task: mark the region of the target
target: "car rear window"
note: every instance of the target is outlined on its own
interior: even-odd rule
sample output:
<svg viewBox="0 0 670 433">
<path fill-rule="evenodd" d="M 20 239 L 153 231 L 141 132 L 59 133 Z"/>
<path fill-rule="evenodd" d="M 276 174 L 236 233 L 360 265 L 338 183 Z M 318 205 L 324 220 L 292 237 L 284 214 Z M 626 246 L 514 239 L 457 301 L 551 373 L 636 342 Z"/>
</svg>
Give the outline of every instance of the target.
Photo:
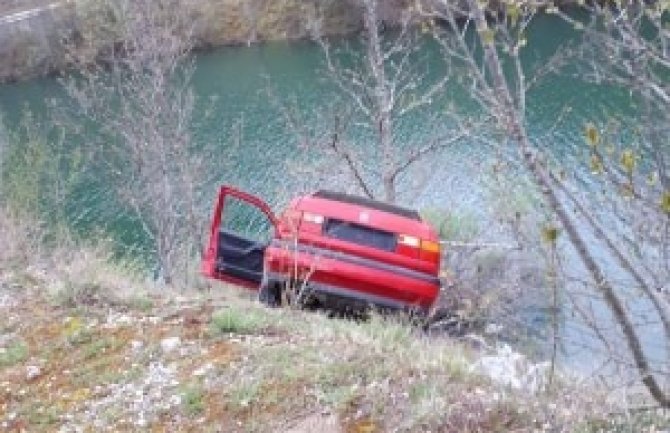
<svg viewBox="0 0 670 433">
<path fill-rule="evenodd" d="M 324 223 L 323 233 L 327 236 L 346 241 L 387 251 L 395 251 L 396 245 L 396 238 L 395 234 L 361 225 L 336 219 L 329 219 Z"/>
</svg>

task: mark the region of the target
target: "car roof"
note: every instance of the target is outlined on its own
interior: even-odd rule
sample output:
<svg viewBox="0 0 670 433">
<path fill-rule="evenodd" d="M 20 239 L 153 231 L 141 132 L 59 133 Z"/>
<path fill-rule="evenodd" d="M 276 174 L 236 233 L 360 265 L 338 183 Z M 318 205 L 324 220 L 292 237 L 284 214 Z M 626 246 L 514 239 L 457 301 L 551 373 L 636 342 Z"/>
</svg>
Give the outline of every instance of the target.
<svg viewBox="0 0 670 433">
<path fill-rule="evenodd" d="M 421 221 L 421 217 L 417 211 L 391 204 L 371 199 L 353 195 L 326 190 L 319 190 L 313 194 L 314 197 L 367 207 L 368 208 L 377 210 L 393 214 L 418 221 Z"/>
</svg>

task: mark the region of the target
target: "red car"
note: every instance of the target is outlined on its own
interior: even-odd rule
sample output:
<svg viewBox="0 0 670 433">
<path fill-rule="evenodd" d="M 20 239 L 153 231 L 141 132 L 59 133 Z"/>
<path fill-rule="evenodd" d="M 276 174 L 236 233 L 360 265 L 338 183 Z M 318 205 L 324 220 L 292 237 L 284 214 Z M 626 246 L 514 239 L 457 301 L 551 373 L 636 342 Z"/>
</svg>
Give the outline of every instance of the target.
<svg viewBox="0 0 670 433">
<path fill-rule="evenodd" d="M 335 192 L 321 191 L 294 199 L 278 218 L 266 203 L 257 197 L 228 186 L 222 186 L 219 192 L 211 225 L 209 244 L 202 263 L 202 271 L 205 276 L 260 290 L 259 297 L 265 304 L 278 305 L 290 287 L 293 294 L 296 288 L 312 302 L 329 307 L 399 309 L 427 313 L 437 298 L 440 287 L 439 279 L 440 249 L 436 232 L 415 211 L 373 200 Z"/>
</svg>

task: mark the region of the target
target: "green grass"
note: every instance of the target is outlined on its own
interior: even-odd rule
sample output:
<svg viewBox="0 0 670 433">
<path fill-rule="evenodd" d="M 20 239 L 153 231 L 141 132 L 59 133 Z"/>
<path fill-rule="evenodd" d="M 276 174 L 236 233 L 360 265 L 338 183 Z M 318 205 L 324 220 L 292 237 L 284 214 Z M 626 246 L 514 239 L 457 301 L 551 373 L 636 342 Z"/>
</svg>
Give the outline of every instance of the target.
<svg viewBox="0 0 670 433">
<path fill-rule="evenodd" d="M 128 301 L 128 305 L 132 308 L 139 311 L 146 312 L 150 311 L 154 306 L 154 301 L 146 294 L 138 294 L 131 297 Z"/>
<path fill-rule="evenodd" d="M 46 407 L 37 403 L 32 403 L 26 410 L 24 414 L 23 414 L 30 424 L 39 428 L 47 428 L 51 429 L 58 421 L 60 417 L 60 413 L 56 407 Z"/>
<path fill-rule="evenodd" d="M 184 410 L 188 415 L 193 416 L 201 414 L 205 408 L 204 396 L 205 396 L 202 386 L 198 384 L 191 384 L 184 388 L 181 393 L 181 403 Z"/>
<path fill-rule="evenodd" d="M 85 359 L 89 359 L 94 358 L 104 353 L 108 349 L 112 348 L 114 341 L 111 339 L 105 338 L 101 338 L 90 343 L 85 349 L 85 354 L 84 352 Z"/>
<path fill-rule="evenodd" d="M 0 350 L 0 367 L 7 367 L 15 365 L 22 362 L 26 360 L 28 356 L 28 347 L 24 342 L 18 341 L 13 343 L 6 348 Z"/>
<path fill-rule="evenodd" d="M 86 328 L 82 328 L 73 332 L 70 334 L 66 335 L 67 342 L 73 346 L 80 346 L 88 344 L 93 342 L 94 335 L 92 331 Z"/>
<path fill-rule="evenodd" d="M 239 409 L 247 407 L 254 402 L 260 397 L 264 404 L 267 402 L 268 395 L 261 395 L 262 383 L 258 380 L 249 380 L 232 387 L 227 394 L 227 403 L 233 407 Z"/>
<path fill-rule="evenodd" d="M 210 330 L 212 334 L 217 335 L 228 333 L 241 334 L 254 334 L 259 332 L 268 326 L 268 318 L 264 315 L 264 311 L 256 309 L 243 309 L 236 305 L 231 305 L 230 307 L 216 311 L 212 316 Z"/>
</svg>

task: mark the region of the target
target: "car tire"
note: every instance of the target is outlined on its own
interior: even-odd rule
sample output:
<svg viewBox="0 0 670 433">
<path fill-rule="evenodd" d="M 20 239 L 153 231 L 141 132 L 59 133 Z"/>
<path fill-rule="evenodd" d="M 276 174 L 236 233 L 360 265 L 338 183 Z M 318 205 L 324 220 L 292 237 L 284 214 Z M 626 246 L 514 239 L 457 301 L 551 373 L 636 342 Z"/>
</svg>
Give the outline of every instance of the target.
<svg viewBox="0 0 670 433">
<path fill-rule="evenodd" d="M 258 292 L 258 299 L 260 303 L 266 306 L 271 307 L 279 307 L 281 304 L 281 294 L 279 288 L 277 284 L 273 282 L 268 280 L 264 280 L 261 285 Z"/>
</svg>

